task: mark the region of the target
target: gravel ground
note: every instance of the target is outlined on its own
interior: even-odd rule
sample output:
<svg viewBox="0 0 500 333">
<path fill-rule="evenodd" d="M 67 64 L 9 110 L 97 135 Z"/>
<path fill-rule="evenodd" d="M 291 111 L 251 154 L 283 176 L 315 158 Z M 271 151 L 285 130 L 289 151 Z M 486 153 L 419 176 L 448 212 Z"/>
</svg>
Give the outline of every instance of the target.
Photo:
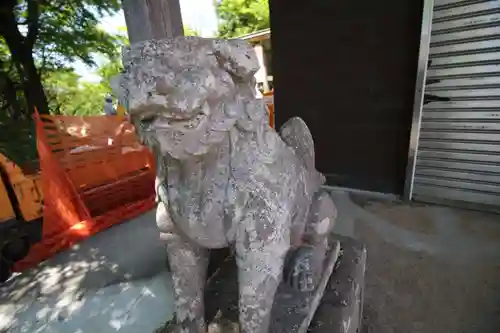
<svg viewBox="0 0 500 333">
<path fill-rule="evenodd" d="M 367 262 L 364 313 L 364 324 L 363 333 L 397 333 L 401 332 L 424 333 L 462 332 L 493 333 L 500 333 L 500 249 L 500 220 L 500 216 L 468 211 L 463 211 L 442 207 L 418 205 L 410 206 L 395 202 L 372 201 L 351 197 L 352 201 L 368 213 L 355 218 L 355 237 L 366 244 L 368 256 Z M 406 247 L 391 240 L 382 230 L 381 223 L 387 223 L 403 232 L 410 232 L 419 237 L 416 241 L 426 243 L 431 249 L 434 242 L 443 246 L 437 250 L 413 250 L 411 246 Z"/>
</svg>

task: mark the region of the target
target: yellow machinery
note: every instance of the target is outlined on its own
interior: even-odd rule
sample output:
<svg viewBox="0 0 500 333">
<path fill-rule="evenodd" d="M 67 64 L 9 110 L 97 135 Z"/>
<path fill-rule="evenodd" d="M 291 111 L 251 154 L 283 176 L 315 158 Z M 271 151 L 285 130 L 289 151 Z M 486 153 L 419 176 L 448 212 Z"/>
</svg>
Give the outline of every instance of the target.
<svg viewBox="0 0 500 333">
<path fill-rule="evenodd" d="M 7 159 L 4 155 L 0 154 L 0 282 L 7 280 L 11 273 L 12 268 L 15 262 L 24 258 L 28 253 L 31 245 L 41 240 L 42 230 L 43 202 L 43 198 L 39 173 L 26 174 L 15 164 Z"/>
</svg>

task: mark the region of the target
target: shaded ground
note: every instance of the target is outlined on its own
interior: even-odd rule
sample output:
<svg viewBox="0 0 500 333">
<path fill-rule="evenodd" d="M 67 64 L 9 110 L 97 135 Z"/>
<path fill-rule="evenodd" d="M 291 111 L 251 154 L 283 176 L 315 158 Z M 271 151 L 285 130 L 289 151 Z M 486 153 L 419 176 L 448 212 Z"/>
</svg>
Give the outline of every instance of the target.
<svg viewBox="0 0 500 333">
<path fill-rule="evenodd" d="M 355 237 L 366 244 L 368 252 L 364 309 L 365 333 L 420 332 L 424 333 L 443 332 L 500 332 L 500 216 L 491 214 L 434 206 L 418 205 L 408 205 L 395 201 L 371 200 L 361 196 L 335 193 L 341 211 L 348 212 L 347 222 L 352 224 L 350 230 Z"/>
<path fill-rule="evenodd" d="M 13 278 L 0 288 L 0 332 L 16 333 L 21 332 L 31 333 L 46 332 L 55 333 L 118 332 L 123 333 L 152 332 L 173 314 L 173 302 L 171 294 L 172 283 L 170 275 L 165 269 L 166 255 L 163 245 L 158 237 L 154 212 L 150 212 L 130 221 L 113 227 L 48 260 L 37 267 Z"/>
</svg>

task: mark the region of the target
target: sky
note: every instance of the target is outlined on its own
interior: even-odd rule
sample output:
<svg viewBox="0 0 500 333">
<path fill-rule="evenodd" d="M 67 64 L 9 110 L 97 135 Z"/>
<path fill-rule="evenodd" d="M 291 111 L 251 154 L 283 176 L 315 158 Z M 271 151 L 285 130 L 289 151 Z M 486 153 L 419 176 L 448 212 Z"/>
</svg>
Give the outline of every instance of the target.
<svg viewBox="0 0 500 333">
<path fill-rule="evenodd" d="M 217 18 L 215 13 L 215 9 L 213 5 L 213 0 L 180 0 L 181 13 L 184 24 L 197 31 L 204 37 L 208 37 L 213 36 L 217 28 Z M 116 15 L 104 17 L 102 19 L 101 25 L 103 29 L 110 33 L 119 33 L 118 28 L 126 26 L 123 11 L 119 11 Z M 99 81 L 100 77 L 94 74 L 95 69 L 90 68 L 79 62 L 74 64 L 75 70 L 81 77 L 85 81 Z M 96 62 L 100 62 L 98 58 Z"/>
</svg>

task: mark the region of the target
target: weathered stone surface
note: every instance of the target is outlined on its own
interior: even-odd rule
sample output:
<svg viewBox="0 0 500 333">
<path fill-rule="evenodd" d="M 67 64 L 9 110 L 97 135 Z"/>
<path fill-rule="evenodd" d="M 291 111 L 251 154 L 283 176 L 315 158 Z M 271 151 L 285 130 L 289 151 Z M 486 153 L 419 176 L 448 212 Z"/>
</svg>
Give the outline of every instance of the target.
<svg viewBox="0 0 500 333">
<path fill-rule="evenodd" d="M 273 333 L 303 333 L 307 332 L 309 325 L 318 306 L 329 281 L 340 252 L 340 246 L 339 242 L 334 242 L 333 247 L 330 247 L 324 262 L 324 268 L 321 280 L 316 289 L 311 292 L 299 292 L 283 281 L 278 288 L 274 300 L 269 331 Z M 209 279 L 205 292 L 206 308 L 205 314 L 209 333 L 239 333 L 238 310 L 238 295 L 237 270 L 233 258 L 228 258 L 219 268 L 217 272 Z M 176 323 L 169 323 L 163 332 L 175 332 Z"/>
<path fill-rule="evenodd" d="M 321 303 L 316 312 L 310 328 L 310 333 L 354 333 L 361 332 L 363 313 L 363 292 L 365 281 L 366 258 L 367 254 L 365 246 L 359 242 L 351 238 L 337 235 L 332 235 L 332 239 L 340 241 L 342 250 L 338 263 L 331 277 L 323 296 Z"/>
<path fill-rule="evenodd" d="M 315 313 L 307 332 L 314 333 L 352 333 L 361 332 L 364 279 L 366 260 L 366 251 L 365 246 L 351 238 L 331 234 L 331 243 L 340 242 L 341 253 L 331 274 L 316 312 L 308 309 L 308 313 Z M 238 300 L 237 269 L 233 258 L 228 258 L 219 268 L 217 272 L 210 278 L 205 292 L 206 308 L 206 316 L 209 329 L 209 333 L 239 333 L 238 316 Z M 290 290 L 286 284 L 282 283 L 279 288 L 274 302 L 270 333 L 295 332 L 305 315 L 299 311 L 303 303 L 307 302 L 308 294 L 295 294 L 290 298 L 286 297 Z M 175 324 L 171 322 L 161 333 L 173 332 Z"/>
<path fill-rule="evenodd" d="M 127 109 L 142 141 L 150 147 L 157 157 L 157 222 L 161 238 L 165 240 L 173 278 L 177 320 L 180 332 L 202 333 L 206 331 L 204 313 L 204 290 L 209 249 L 230 247 L 234 252 L 238 268 L 239 323 L 242 333 L 267 333 L 275 292 L 283 279 L 297 290 L 308 292 L 314 290 L 320 281 L 328 244 L 327 235 L 333 226 L 337 213 L 330 196 L 319 188 L 325 178 L 315 169 L 312 137 L 305 123 L 297 117 L 285 123 L 278 134 L 267 123 L 266 111 L 263 101 L 255 99 L 254 75 L 259 66 L 250 44 L 240 40 L 219 40 L 190 37 L 141 42 L 124 51 L 124 72 L 113 85 Z"/>
<path fill-rule="evenodd" d="M 330 247 L 323 265 L 324 269 L 320 281 L 313 292 L 300 292 L 290 287 L 289 283 L 283 282 L 279 285 L 275 298 L 271 318 L 270 332 L 275 333 L 303 333 L 307 332 L 310 323 L 320 303 L 340 253 L 340 244 L 337 242 L 332 242 L 332 247 Z"/>
</svg>

